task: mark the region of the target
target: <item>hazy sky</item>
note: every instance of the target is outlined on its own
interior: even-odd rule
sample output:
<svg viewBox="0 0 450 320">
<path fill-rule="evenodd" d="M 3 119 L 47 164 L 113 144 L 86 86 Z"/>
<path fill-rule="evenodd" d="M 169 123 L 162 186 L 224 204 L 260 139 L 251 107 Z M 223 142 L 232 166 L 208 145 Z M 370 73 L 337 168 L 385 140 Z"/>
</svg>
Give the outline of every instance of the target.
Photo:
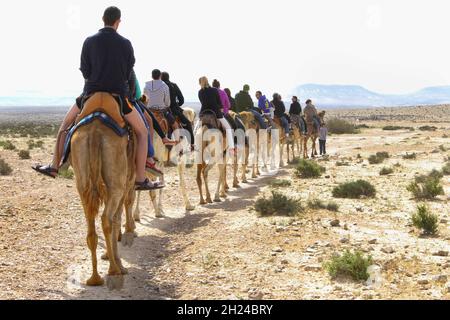
<svg viewBox="0 0 450 320">
<path fill-rule="evenodd" d="M 450 2 L 446 0 L 409 1 L 345 0 L 338 1 L 324 0 L 256 0 L 234 0 L 120 1 L 45 0 L 35 1 L 15 0 L 2 3 L 2 15 L 0 22 L 2 45 L 0 64 L 1 75 L 0 96 L 25 94 L 31 90 L 47 95 L 75 95 L 82 91 L 83 79 L 78 69 L 81 47 L 84 39 L 102 27 L 101 17 L 106 6 L 117 5 L 122 9 L 122 23 L 118 32 L 132 41 L 137 59 L 136 70 L 141 83 L 150 78 L 151 70 L 156 67 L 170 72 L 173 81 L 178 83 L 190 100 L 195 97 L 198 89 L 198 78 L 203 75 L 219 79 L 224 87 L 230 87 L 234 93 L 245 83 L 251 84 L 252 92 L 259 88 L 269 94 L 277 91 L 287 96 L 295 86 L 305 83 L 344 84 L 358 84 L 382 93 L 407 93 L 426 86 L 450 84 L 450 44 L 447 36 L 450 29 Z"/>
</svg>

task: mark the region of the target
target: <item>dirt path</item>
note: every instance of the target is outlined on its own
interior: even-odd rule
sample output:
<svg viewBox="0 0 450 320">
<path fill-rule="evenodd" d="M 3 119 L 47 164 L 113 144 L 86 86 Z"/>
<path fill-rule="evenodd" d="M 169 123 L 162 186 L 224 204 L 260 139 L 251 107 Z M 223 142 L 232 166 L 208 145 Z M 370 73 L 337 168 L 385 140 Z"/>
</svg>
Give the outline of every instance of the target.
<svg viewBox="0 0 450 320">
<path fill-rule="evenodd" d="M 139 235 L 133 248 L 120 249 L 125 265 L 129 270 L 124 289 L 119 292 L 110 292 L 105 288 L 87 288 L 83 284 L 90 274 L 90 256 L 85 244 L 85 223 L 73 181 L 61 179 L 54 181 L 36 176 L 29 168 L 32 163 L 47 160 L 52 139 L 45 140 L 46 150 L 32 150 L 32 160 L 19 160 L 16 152 L 0 151 L 3 158 L 16 169 L 12 176 L 0 178 L 0 298 L 15 299 L 234 299 L 264 298 L 269 299 L 401 299 L 450 299 L 445 287 L 450 275 L 450 258 L 433 255 L 439 251 L 450 251 L 450 177 L 443 178 L 446 195 L 428 205 L 441 219 L 439 237 L 422 239 L 409 223 L 416 204 L 405 188 L 417 173 L 425 173 L 434 168 L 440 169 L 450 152 L 436 151 L 441 144 L 450 149 L 450 140 L 442 135 L 450 130 L 450 123 L 438 125 L 444 128 L 432 133 L 401 131 L 392 133 L 376 129 L 364 129 L 361 134 L 330 137 L 329 145 L 330 161 L 319 161 L 328 171 L 321 179 L 301 180 L 294 176 L 292 167 L 282 168 L 276 178 L 292 180 L 292 186 L 279 191 L 300 198 L 305 206 L 308 199 L 317 198 L 332 200 L 331 190 L 337 183 L 362 177 L 372 182 L 378 190 L 377 199 L 357 200 L 334 199 L 341 206 L 338 213 L 308 210 L 298 218 L 259 218 L 251 209 L 257 197 L 270 194 L 269 184 L 275 177 L 267 176 L 251 181 L 241 189 L 231 190 L 225 202 L 197 208 L 193 213 L 186 214 L 179 199 L 175 171 L 170 168 L 167 192 L 164 197 L 166 219 L 154 219 L 148 196 L 144 196 L 142 206 L 143 219 L 137 230 Z M 347 249 L 359 249 L 371 255 L 382 270 L 382 283 L 380 288 L 349 281 L 333 281 L 320 265 L 334 253 Z M 392 157 L 383 165 L 369 165 L 366 158 L 377 151 L 388 151 Z M 187 185 L 191 186 L 190 197 L 193 203 L 198 203 L 194 169 L 188 169 Z M 384 166 L 392 166 L 397 163 L 401 165 L 391 176 L 381 176 L 377 173 Z M 402 153 L 418 152 L 418 160 L 403 160 Z M 330 220 L 340 219 L 340 227 L 331 227 Z M 24 148 L 26 140 L 17 138 L 18 148 Z M 108 263 L 101 261 L 101 274 L 105 274 Z M 349 166 L 336 166 L 337 161 L 348 162 Z M 365 160 L 359 164 L 357 153 Z"/>
</svg>

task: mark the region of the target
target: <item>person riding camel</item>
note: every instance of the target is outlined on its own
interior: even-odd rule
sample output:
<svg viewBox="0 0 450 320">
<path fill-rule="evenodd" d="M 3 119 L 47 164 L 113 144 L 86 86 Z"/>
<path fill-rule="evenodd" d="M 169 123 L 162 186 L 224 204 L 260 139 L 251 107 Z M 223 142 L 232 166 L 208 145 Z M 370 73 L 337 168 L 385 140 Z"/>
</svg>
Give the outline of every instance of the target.
<svg viewBox="0 0 450 320">
<path fill-rule="evenodd" d="M 316 107 L 313 105 L 312 100 L 308 99 L 306 102 L 306 107 L 305 105 L 304 111 L 305 119 L 307 123 L 311 123 L 313 124 L 316 131 L 318 131 L 320 126 L 320 119 L 319 119 Z"/>
<path fill-rule="evenodd" d="M 305 132 L 306 131 L 306 127 L 301 116 L 302 114 L 302 109 L 301 105 L 298 101 L 298 97 L 297 96 L 293 96 L 292 98 L 292 102 L 289 113 L 291 118 L 292 124 L 296 125 L 301 131 L 301 132 Z"/>
<path fill-rule="evenodd" d="M 251 87 L 247 84 L 243 86 L 243 90 L 241 90 L 238 94 L 237 93 L 235 98 L 236 102 L 236 113 L 246 112 L 245 111 L 253 113 L 254 117 L 255 117 L 262 128 L 267 128 L 267 125 L 266 125 L 259 109 L 260 108 L 256 108 L 251 97 L 249 93 Z"/>
<path fill-rule="evenodd" d="M 216 78 L 213 82 L 212 86 L 217 89 L 222 106 L 222 111 L 227 121 L 229 122 L 233 129 L 237 129 L 234 119 L 230 116 L 229 112 L 231 108 L 231 104 L 227 94 L 225 91 L 220 88 L 220 83 Z"/>
<path fill-rule="evenodd" d="M 231 153 L 235 153 L 234 137 L 233 130 L 229 123 L 224 117 L 222 110 L 223 106 L 217 89 L 210 86 L 209 82 L 206 76 L 199 79 L 199 83 L 201 88 L 199 91 L 198 96 L 201 103 L 201 108 L 200 115 L 206 111 L 212 111 L 216 116 L 217 120 L 221 123 L 226 133 L 226 138 L 229 149 Z"/>
<path fill-rule="evenodd" d="M 267 96 L 263 95 L 261 91 L 257 91 L 256 93 L 256 97 L 258 101 L 258 106 L 260 110 L 263 114 L 265 118 L 269 121 L 270 125 L 270 127 L 268 127 L 264 120 L 261 117 L 262 121 L 257 118 L 259 122 L 262 129 L 266 129 L 270 130 L 274 126 L 271 113 L 272 113 L 273 106 L 272 106 L 270 102 L 266 97 Z"/>
<path fill-rule="evenodd" d="M 234 98 L 233 98 L 231 94 L 231 90 L 229 88 L 225 88 L 224 90 L 226 93 L 228 97 L 230 104 L 230 110 L 236 113 L 236 102 Z"/>
<path fill-rule="evenodd" d="M 186 129 L 190 133 L 190 138 L 191 150 L 195 150 L 195 138 L 191 122 L 187 119 L 183 112 L 182 106 L 183 106 L 185 100 L 183 95 L 177 84 L 170 81 L 170 75 L 166 72 L 162 72 L 161 79 L 169 88 L 170 98 L 170 110 L 173 116 L 177 117 L 181 123 L 182 127 Z M 171 127 L 174 123 L 170 123 Z"/>
<path fill-rule="evenodd" d="M 76 99 L 76 103 L 71 107 L 65 117 L 58 133 L 52 163 L 48 165 L 38 165 L 31 167 L 36 171 L 49 177 L 56 178 L 63 156 L 65 140 L 70 128 L 74 123 L 83 106 L 85 100 L 97 92 L 107 92 L 113 95 L 120 107 L 126 121 L 132 127 L 137 139 L 136 170 L 136 190 L 150 190 L 159 189 L 164 186 L 159 182 L 150 182 L 145 173 L 147 164 L 148 146 L 148 131 L 138 111 L 132 106 L 127 98 L 130 88 L 132 72 L 135 62 L 134 50 L 130 41 L 120 35 L 117 31 L 121 21 L 121 11 L 116 7 L 108 7 L 105 11 L 103 16 L 104 28 L 100 29 L 98 33 L 86 39 L 82 48 L 80 69 L 85 80 L 83 94 Z"/>
<path fill-rule="evenodd" d="M 289 139 L 290 133 L 289 123 L 288 119 L 286 115 L 286 108 L 281 96 L 277 93 L 274 93 L 273 96 L 272 105 L 273 105 L 275 109 L 274 114 L 275 118 L 276 118 L 280 119 L 283 129 L 284 127 L 285 134 L 287 139 Z"/>
</svg>

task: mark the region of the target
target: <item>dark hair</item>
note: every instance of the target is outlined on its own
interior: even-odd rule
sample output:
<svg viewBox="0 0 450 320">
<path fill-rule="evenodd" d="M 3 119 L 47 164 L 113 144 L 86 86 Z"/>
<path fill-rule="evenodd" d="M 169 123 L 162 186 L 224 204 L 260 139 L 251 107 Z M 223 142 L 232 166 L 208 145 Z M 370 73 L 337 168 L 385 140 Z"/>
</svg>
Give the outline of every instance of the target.
<svg viewBox="0 0 450 320">
<path fill-rule="evenodd" d="M 312 103 L 312 100 L 310 99 L 309 98 L 306 102 L 306 104 Z"/>
<path fill-rule="evenodd" d="M 168 82 L 170 80 L 170 76 L 168 72 L 162 72 L 161 76 L 161 80 L 165 82 Z"/>
<path fill-rule="evenodd" d="M 262 92 L 260 91 L 256 91 L 256 94 L 262 95 Z"/>
<path fill-rule="evenodd" d="M 297 96 L 293 96 L 293 99 L 295 99 L 295 101 L 298 101 L 298 97 Z"/>
<path fill-rule="evenodd" d="M 275 100 L 279 100 L 279 94 L 278 93 L 274 93 L 273 95 L 273 99 Z"/>
<path fill-rule="evenodd" d="M 229 88 L 225 88 L 224 90 L 227 94 L 230 98 L 231 96 L 231 92 Z"/>
<path fill-rule="evenodd" d="M 110 6 L 112 7 L 108 7 L 104 12 L 103 19 L 105 26 L 113 26 L 117 21 L 121 19 L 121 13 L 120 9 L 114 6 Z"/>
<path fill-rule="evenodd" d="M 220 82 L 216 79 L 215 78 L 212 84 L 213 87 L 216 88 L 220 88 Z"/>
<path fill-rule="evenodd" d="M 153 80 L 159 80 L 161 77 L 161 71 L 157 69 L 156 69 L 152 71 L 152 76 Z"/>
</svg>

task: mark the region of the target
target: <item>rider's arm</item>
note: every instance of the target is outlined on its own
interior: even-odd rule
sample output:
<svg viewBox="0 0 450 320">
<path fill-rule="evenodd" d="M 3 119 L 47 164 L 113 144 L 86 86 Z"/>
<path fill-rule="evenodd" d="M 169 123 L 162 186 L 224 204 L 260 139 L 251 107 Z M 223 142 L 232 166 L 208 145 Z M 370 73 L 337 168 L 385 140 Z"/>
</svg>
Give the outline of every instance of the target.
<svg viewBox="0 0 450 320">
<path fill-rule="evenodd" d="M 184 103 L 185 102 L 184 97 L 181 91 L 178 86 L 179 85 L 174 84 L 175 89 L 176 93 L 176 95 L 178 102 L 178 106 L 181 107 Z"/>
<path fill-rule="evenodd" d="M 84 42 L 83 46 L 81 56 L 80 70 L 82 73 L 85 80 L 86 80 L 89 78 L 91 71 L 91 67 L 89 59 L 88 44 L 88 39 Z"/>
</svg>

